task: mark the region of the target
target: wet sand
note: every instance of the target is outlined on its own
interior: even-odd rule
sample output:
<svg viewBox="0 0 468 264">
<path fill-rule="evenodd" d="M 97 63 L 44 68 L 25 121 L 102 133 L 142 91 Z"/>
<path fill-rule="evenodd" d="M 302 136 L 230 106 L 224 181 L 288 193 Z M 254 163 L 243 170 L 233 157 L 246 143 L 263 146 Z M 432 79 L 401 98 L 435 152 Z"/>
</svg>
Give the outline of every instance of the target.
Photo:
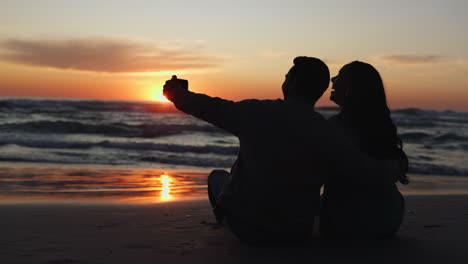
<svg viewBox="0 0 468 264">
<path fill-rule="evenodd" d="M 468 195 L 416 195 L 407 197 L 407 211 L 405 220 L 396 238 L 382 241 L 348 241 L 324 240 L 316 236 L 308 243 L 301 245 L 251 246 L 243 245 L 225 228 L 217 228 L 209 223 L 214 221 L 207 199 L 150 204 L 72 203 L 0 204 L 0 263 L 257 263 L 419 263 L 468 263 Z"/>
</svg>

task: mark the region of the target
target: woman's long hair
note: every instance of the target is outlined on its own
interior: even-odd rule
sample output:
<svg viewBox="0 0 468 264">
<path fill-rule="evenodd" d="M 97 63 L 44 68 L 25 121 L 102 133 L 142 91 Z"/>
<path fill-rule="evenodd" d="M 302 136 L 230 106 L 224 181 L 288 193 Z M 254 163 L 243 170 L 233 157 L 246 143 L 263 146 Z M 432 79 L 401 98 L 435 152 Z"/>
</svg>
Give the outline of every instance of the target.
<svg viewBox="0 0 468 264">
<path fill-rule="evenodd" d="M 389 109 L 387 105 L 386 97 L 383 82 L 378 72 L 372 65 L 358 61 L 354 61 L 346 65 L 341 69 L 340 74 L 347 82 L 347 92 L 342 106 L 342 110 L 341 114 L 346 116 L 351 123 L 352 128 L 357 136 L 357 144 L 361 151 L 377 159 L 396 158 L 404 163 L 405 174 L 398 180 L 404 184 L 410 183 L 405 173 L 408 169 L 408 160 L 406 155 L 403 150 L 403 145 L 401 140 L 397 135 L 397 129 L 391 118 Z"/>
</svg>

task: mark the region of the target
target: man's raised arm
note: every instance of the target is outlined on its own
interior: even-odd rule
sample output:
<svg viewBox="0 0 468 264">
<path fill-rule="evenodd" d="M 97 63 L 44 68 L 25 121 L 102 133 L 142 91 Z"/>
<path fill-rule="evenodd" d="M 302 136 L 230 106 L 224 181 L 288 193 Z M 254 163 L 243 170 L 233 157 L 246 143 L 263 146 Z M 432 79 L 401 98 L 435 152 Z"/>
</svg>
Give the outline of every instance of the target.
<svg viewBox="0 0 468 264">
<path fill-rule="evenodd" d="M 172 80 L 166 81 L 163 92 L 164 96 L 169 100 L 173 102 L 176 108 L 186 113 L 210 123 L 239 137 L 240 115 L 237 106 L 235 102 L 219 98 L 215 98 L 202 94 L 195 93 L 188 90 L 188 82 L 185 80 L 178 79 L 174 75 Z"/>
</svg>

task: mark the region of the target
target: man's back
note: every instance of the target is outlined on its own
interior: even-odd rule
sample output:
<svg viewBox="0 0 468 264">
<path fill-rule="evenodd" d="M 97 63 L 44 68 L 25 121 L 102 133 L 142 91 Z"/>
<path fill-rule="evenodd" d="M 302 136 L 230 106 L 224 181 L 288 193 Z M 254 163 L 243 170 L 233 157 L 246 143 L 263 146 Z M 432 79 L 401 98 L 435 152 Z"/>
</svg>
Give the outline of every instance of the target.
<svg viewBox="0 0 468 264">
<path fill-rule="evenodd" d="M 313 106 L 300 102 L 278 100 L 276 101 L 252 101 L 247 105 L 239 136 L 240 146 L 238 161 L 232 172 L 232 181 L 228 187 L 224 202 L 227 210 L 245 220 L 256 224 L 269 225 L 274 229 L 280 228 L 284 225 L 302 225 L 313 219 L 313 215 L 318 213 L 320 189 L 328 170 L 328 163 L 323 156 L 318 155 L 325 146 L 315 139 L 326 136 L 323 127 L 328 125 L 325 119 L 313 110 Z"/>
</svg>

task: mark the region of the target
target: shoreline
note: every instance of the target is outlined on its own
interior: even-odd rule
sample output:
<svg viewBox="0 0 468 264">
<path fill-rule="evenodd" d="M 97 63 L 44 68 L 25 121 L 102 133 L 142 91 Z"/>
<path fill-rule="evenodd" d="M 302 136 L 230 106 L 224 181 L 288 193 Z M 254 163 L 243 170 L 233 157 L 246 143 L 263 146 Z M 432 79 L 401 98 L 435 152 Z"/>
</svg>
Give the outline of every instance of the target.
<svg viewBox="0 0 468 264">
<path fill-rule="evenodd" d="M 147 204 L 165 203 L 171 201 L 185 201 L 205 199 L 207 195 L 207 170 L 194 170 L 190 168 L 167 170 L 159 168 L 107 168 L 83 166 L 73 167 L 59 167 L 53 166 L 8 168 L 0 166 L 0 180 L 4 188 L 0 191 L 0 204 L 57 203 L 110 203 Z M 452 176 L 408 174 L 410 181 L 409 185 L 396 184 L 403 195 L 407 196 L 414 195 L 463 195 L 468 194 L 468 176 Z"/>
</svg>

